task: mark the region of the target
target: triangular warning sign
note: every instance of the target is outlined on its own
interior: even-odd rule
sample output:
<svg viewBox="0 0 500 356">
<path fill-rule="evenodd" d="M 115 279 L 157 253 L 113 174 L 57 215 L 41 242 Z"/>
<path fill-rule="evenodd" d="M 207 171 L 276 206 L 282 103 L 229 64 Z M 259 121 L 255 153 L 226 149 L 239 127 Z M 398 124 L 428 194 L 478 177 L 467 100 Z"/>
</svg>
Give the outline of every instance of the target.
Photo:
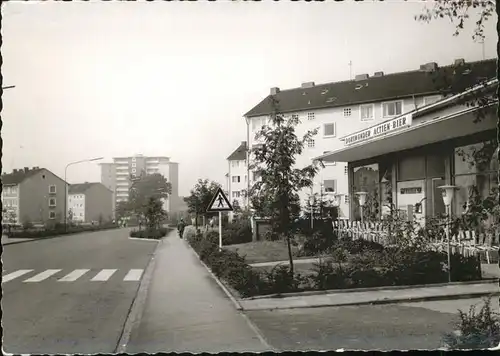
<svg viewBox="0 0 500 356">
<path fill-rule="evenodd" d="M 229 211 L 233 211 L 233 209 L 228 199 L 224 193 L 221 188 L 219 188 L 213 198 L 208 207 L 207 212 L 214 212 Z"/>
</svg>

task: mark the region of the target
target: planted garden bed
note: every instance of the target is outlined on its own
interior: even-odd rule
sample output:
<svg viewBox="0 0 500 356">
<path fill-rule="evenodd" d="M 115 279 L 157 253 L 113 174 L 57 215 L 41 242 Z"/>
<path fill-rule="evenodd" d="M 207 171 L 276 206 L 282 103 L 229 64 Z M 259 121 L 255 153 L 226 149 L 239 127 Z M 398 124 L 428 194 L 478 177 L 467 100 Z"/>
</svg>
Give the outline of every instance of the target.
<svg viewBox="0 0 500 356">
<path fill-rule="evenodd" d="M 156 229 L 134 230 L 133 229 L 130 233 L 130 237 L 138 238 L 151 239 L 160 239 L 166 236 L 169 232 L 174 230 L 173 228 L 169 227 L 161 227 L 163 228 Z"/>
<path fill-rule="evenodd" d="M 40 229 L 34 230 L 34 229 L 19 231 L 13 231 L 7 236 L 12 239 L 19 238 L 29 238 L 33 239 L 53 237 L 56 236 L 72 234 L 88 232 L 92 232 L 104 230 L 116 229 L 119 227 L 115 224 L 107 224 L 105 225 L 76 226 L 69 226 L 66 230 L 63 226 L 59 226 L 52 229 Z"/>
</svg>

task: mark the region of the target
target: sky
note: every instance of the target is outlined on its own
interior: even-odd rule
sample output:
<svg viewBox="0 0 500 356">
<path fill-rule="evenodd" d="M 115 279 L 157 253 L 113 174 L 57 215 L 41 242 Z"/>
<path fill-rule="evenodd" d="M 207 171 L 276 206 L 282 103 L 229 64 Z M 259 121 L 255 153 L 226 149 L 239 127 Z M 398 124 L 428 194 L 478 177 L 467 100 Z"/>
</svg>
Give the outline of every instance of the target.
<svg viewBox="0 0 500 356">
<path fill-rule="evenodd" d="M 3 145 L 2 172 L 9 172 L 16 168 L 37 166 L 46 168 L 63 178 L 67 163 L 98 157 L 110 162 L 112 157 L 139 154 L 168 157 L 179 164 L 179 195 L 187 195 L 199 178 L 214 180 L 224 185 L 228 164 L 226 159 L 246 138 L 246 125 L 243 115 L 268 95 L 271 87 L 287 89 L 312 81 L 318 84 L 350 79 L 349 64 L 352 60 L 352 75 L 382 71 L 387 73 L 418 69 L 421 64 L 431 62 L 446 65 L 459 58 L 471 61 L 483 59 L 483 46 L 472 41 L 472 21 L 460 36 L 453 38 L 454 26 L 448 19 L 420 23 L 413 18 L 426 6 L 420 2 L 283 2 L 265 1 L 259 2 L 30 2 L 9 2 L 2 5 L 2 28 L 3 86 L 16 85 L 3 93 L 2 130 Z M 71 183 L 100 180 L 100 169 L 96 163 L 85 163 L 69 167 L 66 179 Z M 497 38 L 496 19 L 487 22 L 484 58 L 495 58 Z"/>
</svg>

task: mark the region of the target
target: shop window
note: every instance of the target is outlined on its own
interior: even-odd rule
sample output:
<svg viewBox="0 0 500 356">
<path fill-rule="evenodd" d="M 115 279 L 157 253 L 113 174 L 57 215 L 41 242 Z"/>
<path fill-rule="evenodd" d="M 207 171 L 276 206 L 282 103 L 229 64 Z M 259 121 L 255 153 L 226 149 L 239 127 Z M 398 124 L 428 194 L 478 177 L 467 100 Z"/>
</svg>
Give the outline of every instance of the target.
<svg viewBox="0 0 500 356">
<path fill-rule="evenodd" d="M 380 218 L 380 195 L 379 172 L 379 168 L 378 164 L 373 164 L 370 165 L 353 168 L 353 189 L 352 194 L 354 194 L 353 201 L 354 205 L 353 210 L 355 220 L 359 220 L 361 216 L 359 202 L 356 192 L 364 191 L 368 193 L 367 200 L 364 210 L 364 216 L 367 220 Z"/>
<path fill-rule="evenodd" d="M 454 161 L 454 171 L 455 175 L 464 174 L 468 174 L 498 170 L 498 161 L 495 156 L 495 152 L 498 146 L 494 140 L 455 148 Z"/>
<path fill-rule="evenodd" d="M 468 201 L 477 194 L 480 198 L 484 199 L 492 194 L 492 189 L 496 187 L 498 183 L 498 176 L 497 172 L 493 172 L 486 174 L 473 174 L 456 176 L 454 184 L 458 188 L 455 192 L 454 202 L 453 202 L 455 214 L 460 214 L 466 212 L 466 206 Z"/>
<path fill-rule="evenodd" d="M 428 178 L 431 177 L 445 177 L 446 166 L 445 163 L 445 157 L 446 156 L 437 154 L 435 155 L 427 155 L 426 160 L 426 175 Z"/>
<path fill-rule="evenodd" d="M 411 180 L 421 179 L 425 178 L 425 156 L 409 156 L 411 157 L 406 157 L 398 161 L 398 166 L 397 177 L 398 181 L 402 181 Z"/>
</svg>

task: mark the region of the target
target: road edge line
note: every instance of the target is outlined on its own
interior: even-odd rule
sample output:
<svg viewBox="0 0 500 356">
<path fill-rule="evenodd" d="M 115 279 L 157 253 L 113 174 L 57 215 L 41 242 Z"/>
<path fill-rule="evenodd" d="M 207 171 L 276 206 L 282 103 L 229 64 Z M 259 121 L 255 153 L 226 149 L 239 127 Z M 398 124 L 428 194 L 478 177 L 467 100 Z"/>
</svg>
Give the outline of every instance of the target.
<svg viewBox="0 0 500 356">
<path fill-rule="evenodd" d="M 133 330 L 136 323 L 141 320 L 150 283 L 151 283 L 153 273 L 156 260 L 156 256 L 160 246 L 163 242 L 163 239 L 159 239 L 151 258 L 148 263 L 144 274 L 138 287 L 130 308 L 128 312 L 117 344 L 114 351 L 115 354 L 125 354 Z"/>
</svg>

